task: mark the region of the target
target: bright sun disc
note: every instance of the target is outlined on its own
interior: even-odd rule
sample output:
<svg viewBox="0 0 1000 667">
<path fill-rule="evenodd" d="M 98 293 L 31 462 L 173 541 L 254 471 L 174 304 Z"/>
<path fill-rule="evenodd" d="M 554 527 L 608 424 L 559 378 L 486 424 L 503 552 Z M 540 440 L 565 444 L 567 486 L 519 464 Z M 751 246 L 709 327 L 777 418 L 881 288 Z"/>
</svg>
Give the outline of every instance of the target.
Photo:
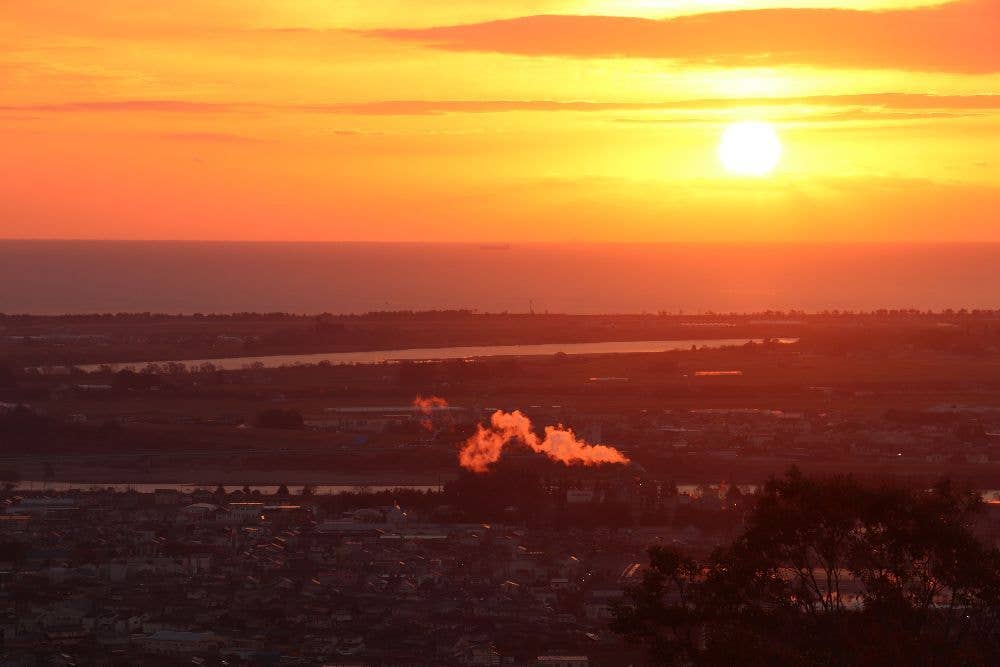
<svg viewBox="0 0 1000 667">
<path fill-rule="evenodd" d="M 726 170 L 734 174 L 750 176 L 762 176 L 770 173 L 777 165 L 782 155 L 782 144 L 773 126 L 765 122 L 753 121 L 744 121 L 730 124 L 724 132 L 718 148 L 719 159 Z"/>
</svg>

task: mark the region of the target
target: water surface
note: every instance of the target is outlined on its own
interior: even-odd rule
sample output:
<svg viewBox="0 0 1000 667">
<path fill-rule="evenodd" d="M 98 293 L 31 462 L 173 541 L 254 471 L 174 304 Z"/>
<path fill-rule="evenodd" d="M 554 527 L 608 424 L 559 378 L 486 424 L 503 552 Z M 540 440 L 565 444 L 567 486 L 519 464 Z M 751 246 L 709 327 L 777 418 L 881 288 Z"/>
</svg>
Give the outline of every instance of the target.
<svg viewBox="0 0 1000 667">
<path fill-rule="evenodd" d="M 194 368 L 209 362 L 219 369 L 234 370 L 255 366 L 274 367 L 317 364 L 324 361 L 333 364 L 365 364 L 398 361 L 422 361 L 507 356 L 546 356 L 560 353 L 572 355 L 646 353 L 688 349 L 692 347 L 713 348 L 742 345 L 750 341 L 761 343 L 762 339 L 701 339 L 658 341 L 622 341 L 587 343 L 507 345 L 483 346 L 463 346 L 440 348 L 421 348 L 392 350 L 282 355 L 186 360 L 175 362 L 151 362 L 161 364 L 178 362 Z M 133 364 L 109 364 L 112 368 L 141 367 L 143 363 Z M 100 364 L 78 366 L 81 370 L 92 371 L 102 368 Z M 798 339 L 793 338 L 782 338 L 776 340 L 781 343 L 795 343 Z"/>
<path fill-rule="evenodd" d="M 127 242 L 83 241 L 0 241 L 0 312 L 49 314 L 107 312 L 230 312 L 359 313 L 383 310 L 471 309 L 493 312 L 631 313 L 668 311 L 689 313 L 782 310 L 869 310 L 881 308 L 994 308 L 999 306 L 995 286 L 1000 280 L 1000 244 L 516 244 L 484 247 L 476 244 Z"/>
</svg>

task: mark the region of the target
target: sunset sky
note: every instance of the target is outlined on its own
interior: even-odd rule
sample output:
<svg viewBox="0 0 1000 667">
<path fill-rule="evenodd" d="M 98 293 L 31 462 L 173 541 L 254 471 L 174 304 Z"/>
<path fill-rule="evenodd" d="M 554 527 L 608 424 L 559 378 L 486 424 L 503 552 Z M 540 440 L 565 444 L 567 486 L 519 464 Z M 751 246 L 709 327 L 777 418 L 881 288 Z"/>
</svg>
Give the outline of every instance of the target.
<svg viewBox="0 0 1000 667">
<path fill-rule="evenodd" d="M 8 0 L 0 7 L 0 238 L 35 238 L 440 241 L 1000 241 L 1000 0 L 964 0 L 938 4 L 908 0 L 125 0 Z M 744 119 L 772 123 L 783 145 L 782 159 L 770 175 L 747 177 L 726 171 L 716 150 L 726 126 Z"/>
</svg>

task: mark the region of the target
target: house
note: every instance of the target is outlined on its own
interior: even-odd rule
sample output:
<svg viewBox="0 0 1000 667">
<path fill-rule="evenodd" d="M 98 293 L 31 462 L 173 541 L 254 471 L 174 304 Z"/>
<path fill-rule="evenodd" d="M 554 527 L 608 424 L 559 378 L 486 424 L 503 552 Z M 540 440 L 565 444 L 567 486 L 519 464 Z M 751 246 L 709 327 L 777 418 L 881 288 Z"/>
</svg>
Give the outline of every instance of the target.
<svg viewBox="0 0 1000 667">
<path fill-rule="evenodd" d="M 76 500 L 69 497 L 61 496 L 59 497 L 41 497 L 25 498 L 8 510 L 9 513 L 49 519 L 53 519 L 76 513 L 79 509 Z"/>
<path fill-rule="evenodd" d="M 589 658 L 585 656 L 551 655 L 537 656 L 535 663 L 537 667 L 589 667 Z"/>
<path fill-rule="evenodd" d="M 264 507 L 264 503 L 260 502 L 234 502 L 227 505 L 230 521 L 237 524 L 258 523 L 261 521 Z"/>
<path fill-rule="evenodd" d="M 154 504 L 158 506 L 175 506 L 180 504 L 182 499 L 180 491 L 176 489 L 164 488 L 154 490 Z"/>
</svg>

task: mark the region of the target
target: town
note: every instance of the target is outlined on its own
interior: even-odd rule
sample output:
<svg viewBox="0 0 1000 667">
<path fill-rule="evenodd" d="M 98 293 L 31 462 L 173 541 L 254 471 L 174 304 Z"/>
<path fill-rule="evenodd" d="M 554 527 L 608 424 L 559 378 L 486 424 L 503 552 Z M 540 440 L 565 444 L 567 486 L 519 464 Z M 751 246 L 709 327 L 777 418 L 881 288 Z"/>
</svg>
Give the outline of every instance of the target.
<svg viewBox="0 0 1000 667">
<path fill-rule="evenodd" d="M 3 665 L 69 664 L 90 665 L 147 664 L 312 665 L 620 665 L 624 652 L 633 652 L 633 664 L 644 664 L 642 652 L 627 648 L 607 629 L 613 605 L 621 600 L 625 587 L 638 581 L 647 547 L 660 542 L 706 552 L 730 536 L 745 500 L 739 489 L 703 489 L 704 495 L 691 495 L 646 482 L 627 469 L 612 476 L 542 481 L 496 474 L 487 497 L 478 480 L 456 481 L 441 491 L 404 490 L 317 495 L 308 487 L 274 492 L 223 487 L 185 492 L 169 487 L 146 493 L 97 488 L 59 492 L 7 490 L 0 519 L 0 631 Z"/>
<path fill-rule="evenodd" d="M 594 470 L 548 468 L 551 477 L 531 476 L 524 467 L 530 456 L 522 453 L 520 462 L 500 466 L 487 477 L 461 476 L 441 489 L 363 489 L 319 496 L 311 487 L 264 489 L 219 486 L 189 491 L 171 487 L 144 492 L 95 487 L 80 490 L 20 491 L 8 484 L 0 522 L 0 665 L 491 665 L 582 667 L 645 663 L 645 654 L 610 631 L 609 624 L 627 589 L 642 581 L 648 547 L 659 545 L 702 556 L 733 539 L 756 490 L 724 485 L 684 489 L 651 479 L 629 465 Z M 1000 505 L 990 503 L 976 530 L 985 543 L 1000 544 Z"/>
<path fill-rule="evenodd" d="M 928 490 L 945 477 L 983 501 L 974 532 L 984 545 L 1000 545 L 1000 417 L 991 314 L 941 315 L 966 325 L 939 327 L 933 317 L 892 315 L 891 337 L 880 324 L 800 327 L 797 337 L 659 351 L 272 365 L 189 365 L 179 362 L 52 367 L 10 366 L 0 377 L 0 640 L 0 666 L 48 665 L 486 665 L 586 667 L 651 664 L 649 654 L 612 625 L 648 572 L 651 546 L 706 560 L 740 536 L 767 480 L 794 471 Z"/>
</svg>

